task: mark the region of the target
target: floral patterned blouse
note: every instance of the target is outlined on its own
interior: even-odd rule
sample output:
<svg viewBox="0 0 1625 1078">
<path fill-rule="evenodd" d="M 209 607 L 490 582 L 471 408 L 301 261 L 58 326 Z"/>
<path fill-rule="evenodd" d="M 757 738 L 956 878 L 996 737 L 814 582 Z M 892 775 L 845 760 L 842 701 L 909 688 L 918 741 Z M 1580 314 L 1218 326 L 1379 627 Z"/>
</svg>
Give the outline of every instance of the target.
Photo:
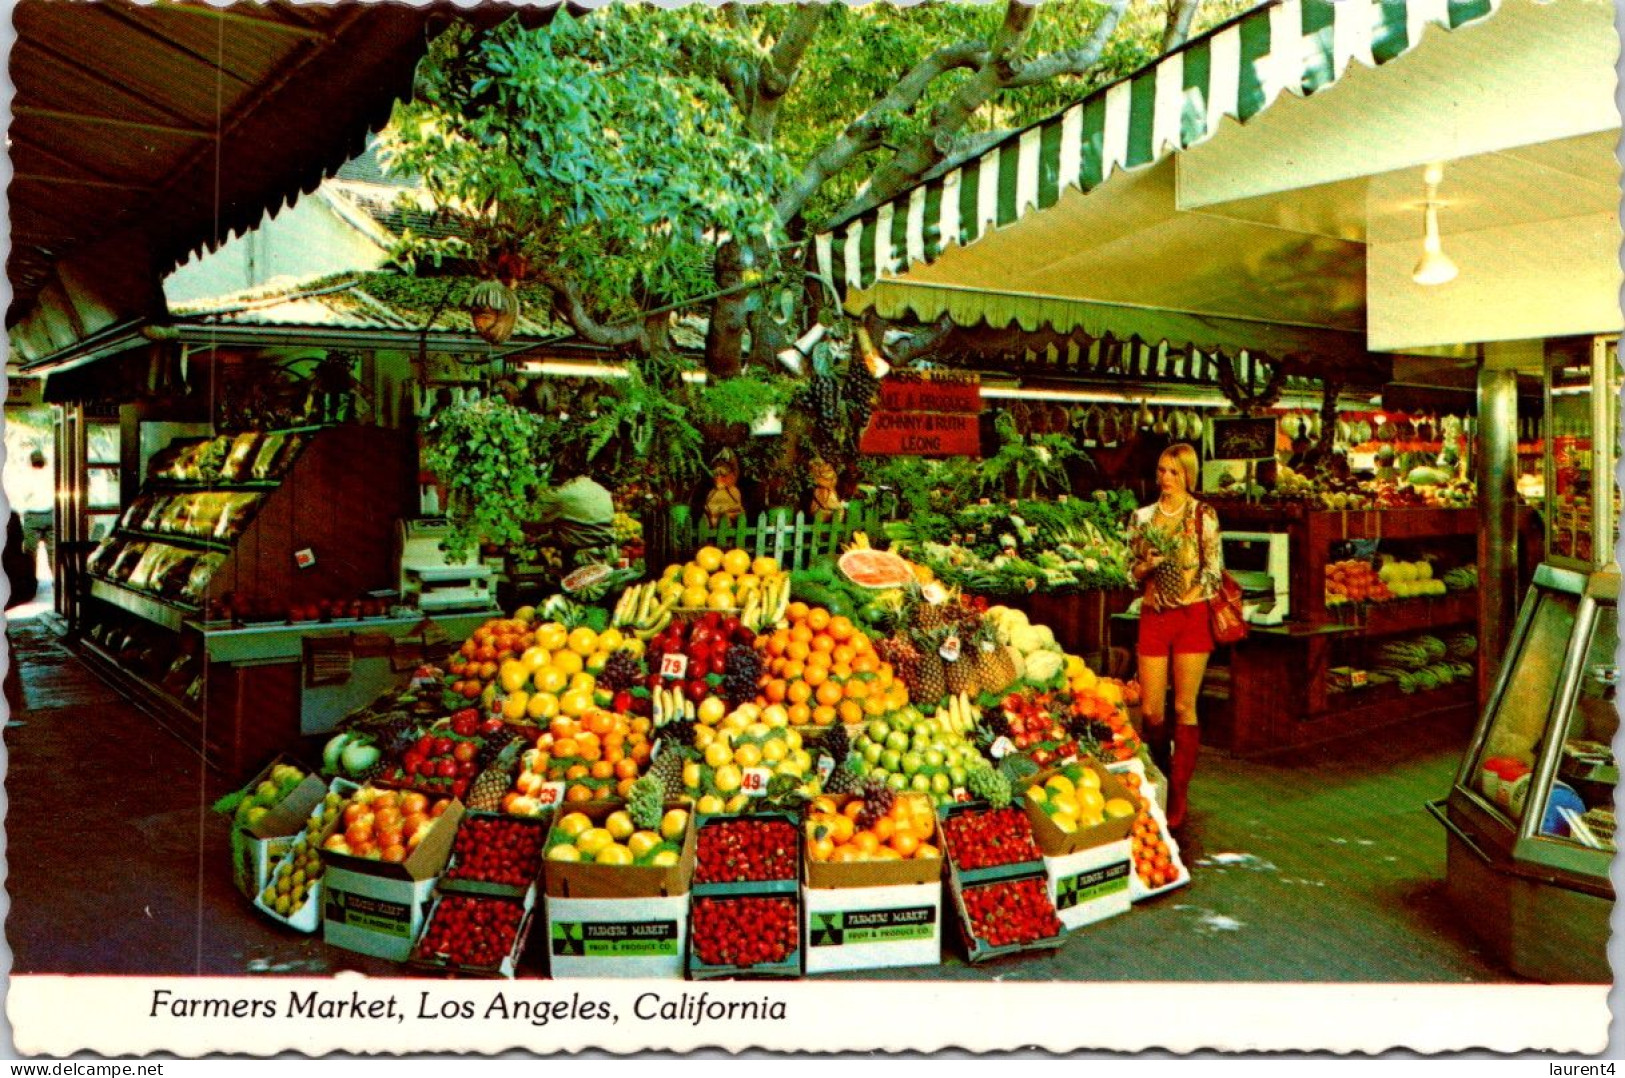
<svg viewBox="0 0 1625 1078">
<path fill-rule="evenodd" d="M 1218 513 L 1206 503 L 1190 498 L 1183 509 L 1171 518 L 1161 511 L 1159 501 L 1134 511 L 1128 533 L 1129 545 L 1137 560 L 1149 552 L 1144 534 L 1150 529 L 1177 534 L 1180 540 L 1177 561 L 1184 575 L 1187 588 L 1180 606 L 1208 601 L 1220 592 L 1223 569 Z M 1148 576 L 1145 591 L 1148 604 L 1156 608 Z"/>
</svg>

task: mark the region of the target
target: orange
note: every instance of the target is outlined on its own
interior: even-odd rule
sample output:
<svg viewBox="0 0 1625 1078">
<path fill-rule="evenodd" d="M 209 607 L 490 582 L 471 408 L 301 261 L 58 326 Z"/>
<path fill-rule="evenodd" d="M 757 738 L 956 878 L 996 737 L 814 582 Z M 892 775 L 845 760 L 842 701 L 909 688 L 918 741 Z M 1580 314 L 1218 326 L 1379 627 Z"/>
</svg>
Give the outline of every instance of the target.
<svg viewBox="0 0 1625 1078">
<path fill-rule="evenodd" d="M 863 707 L 866 715 L 873 717 L 880 717 L 895 709 L 890 706 L 886 697 L 882 695 L 871 695 L 864 700 Z"/>
<path fill-rule="evenodd" d="M 854 833 L 849 846 L 855 847 L 865 856 L 873 855 L 880 845 L 878 838 L 872 831 L 865 830 Z"/>
<path fill-rule="evenodd" d="M 854 845 L 849 844 L 836 847 L 830 860 L 839 863 L 848 863 L 857 861 L 862 858 L 862 852 Z"/>
<path fill-rule="evenodd" d="M 839 644 L 832 649 L 831 658 L 835 664 L 850 666 L 856 656 L 855 649 L 846 644 Z"/>
<path fill-rule="evenodd" d="M 586 764 L 576 764 L 569 767 L 565 770 L 564 777 L 566 781 L 575 781 L 584 778 L 589 777 L 590 770 Z"/>
<path fill-rule="evenodd" d="M 828 678 L 828 670 L 821 665 L 809 663 L 803 672 L 803 684 L 816 688 L 823 684 Z"/>
<path fill-rule="evenodd" d="M 922 860 L 929 859 L 940 859 L 941 854 L 937 847 L 928 843 L 920 843 L 916 848 L 913 855 L 914 858 Z"/>
<path fill-rule="evenodd" d="M 811 651 L 808 645 L 805 641 L 792 640 L 786 649 L 786 655 L 790 660 L 799 662 L 806 659 Z"/>
<path fill-rule="evenodd" d="M 566 801 L 571 802 L 579 802 L 593 800 L 593 793 L 591 789 L 581 784 L 576 784 L 569 787 L 565 796 Z"/>
<path fill-rule="evenodd" d="M 815 725 L 822 726 L 828 726 L 833 725 L 837 717 L 837 710 L 831 705 L 821 705 L 812 711 L 812 720 Z"/>
<path fill-rule="evenodd" d="M 593 763 L 590 768 L 590 774 L 592 778 L 599 779 L 606 779 L 613 778 L 615 774 L 615 765 L 603 760 L 598 760 Z"/>
<path fill-rule="evenodd" d="M 826 682 L 817 688 L 817 700 L 819 704 L 832 706 L 840 702 L 843 697 L 843 691 L 841 686 L 832 682 Z"/>
<path fill-rule="evenodd" d="M 796 703 L 789 707 L 787 712 L 789 724 L 795 726 L 805 725 L 810 721 L 811 711 L 806 703 Z"/>
<path fill-rule="evenodd" d="M 815 632 L 824 630 L 830 624 L 831 618 L 830 612 L 822 607 L 814 607 L 809 609 L 806 618 L 807 626 Z"/>
<path fill-rule="evenodd" d="M 836 844 L 843 844 L 849 841 L 855 832 L 855 824 L 851 816 L 832 814 L 829 820 L 831 831 L 831 836 Z"/>
<path fill-rule="evenodd" d="M 826 634 L 817 634 L 810 642 L 811 649 L 816 652 L 828 653 L 833 651 L 837 643 L 831 637 Z"/>
<path fill-rule="evenodd" d="M 855 819 L 864 809 L 864 802 L 860 799 L 854 799 L 842 807 L 841 814 L 851 819 Z"/>
<path fill-rule="evenodd" d="M 615 716 L 609 712 L 600 710 L 588 714 L 585 725 L 590 732 L 602 738 L 616 728 Z"/>
<path fill-rule="evenodd" d="M 792 682 L 802 679 L 804 672 L 804 666 L 802 662 L 794 660 L 787 660 L 782 675 L 787 680 Z"/>
<path fill-rule="evenodd" d="M 891 839 L 896 831 L 896 823 L 890 816 L 882 816 L 872 825 L 871 829 L 875 837 L 879 842 L 884 843 Z"/>
<path fill-rule="evenodd" d="M 901 831 L 893 835 L 890 845 L 901 857 L 908 858 L 913 856 L 920 846 L 919 840 L 910 832 Z"/>
<path fill-rule="evenodd" d="M 845 724 L 855 724 L 863 721 L 865 717 L 862 706 L 854 700 L 844 700 L 837 707 L 837 713 L 841 722 Z"/>
<path fill-rule="evenodd" d="M 575 738 L 567 737 L 555 741 L 550 751 L 553 758 L 558 759 L 564 759 L 581 756 L 579 743 Z"/>
<path fill-rule="evenodd" d="M 770 703 L 778 703 L 783 701 L 787 694 L 787 687 L 785 681 L 777 677 L 768 681 L 764 688 L 764 695 Z"/>
<path fill-rule="evenodd" d="M 775 630 L 767 640 L 767 649 L 774 657 L 783 655 L 790 641 L 790 630 L 781 628 Z"/>
<path fill-rule="evenodd" d="M 852 676 L 853 671 L 850 666 L 843 664 L 836 664 L 830 668 L 831 675 L 844 682 L 844 681 Z"/>
<path fill-rule="evenodd" d="M 789 604 L 786 610 L 786 616 L 793 625 L 805 621 L 809 613 L 809 606 L 804 602 L 796 601 Z"/>
<path fill-rule="evenodd" d="M 809 857 L 816 862 L 830 861 L 831 856 L 835 851 L 835 845 L 829 837 L 812 840 L 808 845 Z"/>
<path fill-rule="evenodd" d="M 850 619 L 844 616 L 836 616 L 829 620 L 828 629 L 829 635 L 837 641 L 844 641 L 852 636 L 855 628 Z"/>
<path fill-rule="evenodd" d="M 624 758 L 613 764 L 615 777 L 619 779 L 634 779 L 638 777 L 639 764 L 634 760 L 629 758 Z"/>
<path fill-rule="evenodd" d="M 869 696 L 871 688 L 869 683 L 861 679 L 853 678 L 845 683 L 844 692 L 847 699 L 856 700 L 861 700 Z"/>
<path fill-rule="evenodd" d="M 799 680 L 790 683 L 787 692 L 788 698 L 792 704 L 803 704 L 812 696 L 814 689 L 807 681 Z"/>
</svg>

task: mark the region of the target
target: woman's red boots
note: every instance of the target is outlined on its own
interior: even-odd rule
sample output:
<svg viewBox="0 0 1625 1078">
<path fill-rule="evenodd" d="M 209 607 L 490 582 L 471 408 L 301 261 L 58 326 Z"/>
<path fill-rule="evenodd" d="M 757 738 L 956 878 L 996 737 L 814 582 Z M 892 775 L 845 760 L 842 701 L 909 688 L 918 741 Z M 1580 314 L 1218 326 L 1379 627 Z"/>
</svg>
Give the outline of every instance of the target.
<svg viewBox="0 0 1625 1078">
<path fill-rule="evenodd" d="M 1200 744 L 1200 727 L 1194 724 L 1176 724 L 1174 728 L 1172 757 L 1168 773 L 1169 785 L 1167 808 L 1167 821 L 1170 829 L 1182 828 L 1187 816 L 1189 786 L 1196 767 Z"/>
</svg>

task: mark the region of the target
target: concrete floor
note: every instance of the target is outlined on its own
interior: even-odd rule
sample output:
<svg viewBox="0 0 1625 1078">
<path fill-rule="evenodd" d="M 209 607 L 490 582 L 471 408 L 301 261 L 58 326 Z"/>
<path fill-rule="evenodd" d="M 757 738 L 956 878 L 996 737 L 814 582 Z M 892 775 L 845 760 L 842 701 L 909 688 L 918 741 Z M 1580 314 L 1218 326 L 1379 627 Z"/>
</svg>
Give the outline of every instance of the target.
<svg viewBox="0 0 1625 1078">
<path fill-rule="evenodd" d="M 1273 762 L 1244 762 L 1206 751 L 1193 788 L 1193 817 L 1182 840 L 1193 883 L 1074 934 L 1060 950 L 971 967 L 952 938 L 941 966 L 888 971 L 888 979 L 1477 983 L 1516 981 L 1458 922 L 1444 894 L 1445 837 L 1422 804 L 1445 794 L 1469 733 L 1458 724 L 1410 726 Z M 375 975 L 401 975 L 401 967 L 345 952 L 268 921 L 231 886 L 226 820 L 206 807 L 225 790 L 196 754 L 92 676 L 38 616 L 13 620 L 7 631 L 22 673 L 24 705 L 5 728 L 9 915 L 6 928 L 17 974 L 325 974 L 349 968 Z M 536 932 L 523 971 L 540 974 L 546 961 Z"/>
</svg>

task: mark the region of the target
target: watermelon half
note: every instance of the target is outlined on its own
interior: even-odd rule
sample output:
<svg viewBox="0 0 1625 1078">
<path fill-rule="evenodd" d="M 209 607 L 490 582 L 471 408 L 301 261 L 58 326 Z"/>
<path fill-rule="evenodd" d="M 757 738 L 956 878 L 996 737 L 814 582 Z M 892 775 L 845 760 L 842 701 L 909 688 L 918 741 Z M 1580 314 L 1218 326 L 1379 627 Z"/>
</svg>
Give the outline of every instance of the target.
<svg viewBox="0 0 1625 1078">
<path fill-rule="evenodd" d="M 594 564 L 581 567 L 568 574 L 561 582 L 561 588 L 565 591 L 573 593 L 583 591 L 602 584 L 615 574 L 615 569 L 605 564 Z"/>
<path fill-rule="evenodd" d="M 854 548 L 842 554 L 838 561 L 838 567 L 849 580 L 861 587 L 879 589 L 902 587 L 914 583 L 915 579 L 913 571 L 909 563 L 898 555 L 886 551 L 863 548 Z"/>
</svg>

